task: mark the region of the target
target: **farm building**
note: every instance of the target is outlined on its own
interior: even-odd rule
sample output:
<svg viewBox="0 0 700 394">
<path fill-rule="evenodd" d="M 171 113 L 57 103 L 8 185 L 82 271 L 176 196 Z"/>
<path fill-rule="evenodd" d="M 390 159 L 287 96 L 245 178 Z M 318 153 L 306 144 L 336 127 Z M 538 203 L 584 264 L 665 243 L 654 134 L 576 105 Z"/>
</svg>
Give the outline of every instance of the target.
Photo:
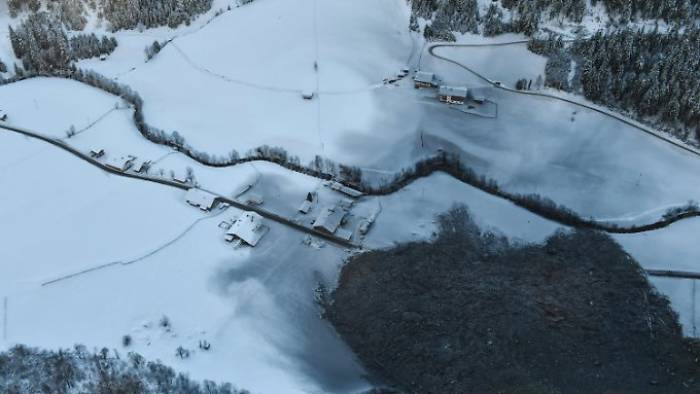
<svg viewBox="0 0 700 394">
<path fill-rule="evenodd" d="M 436 86 L 436 81 L 434 73 L 425 72 L 421 71 L 417 71 L 414 77 L 414 83 L 416 88 L 431 88 Z"/>
<path fill-rule="evenodd" d="M 339 192 L 354 198 L 358 198 L 362 196 L 364 194 L 363 193 L 359 191 L 343 185 L 341 183 L 337 182 L 333 182 L 329 185 L 331 189 Z"/>
<path fill-rule="evenodd" d="M 245 212 L 242 216 L 233 223 L 227 232 L 227 241 L 232 242 L 236 240 L 239 240 L 250 246 L 255 247 L 266 233 L 269 231 L 269 228 L 263 224 L 261 216 L 254 212 Z"/>
<path fill-rule="evenodd" d="M 465 87 L 440 86 L 438 93 L 439 98 L 441 102 L 445 102 L 451 104 L 463 104 L 466 99 L 468 95 L 468 89 Z"/>
<path fill-rule="evenodd" d="M 185 198 L 186 202 L 191 205 L 199 208 L 203 211 L 209 211 L 213 209 L 215 205 L 217 200 L 216 196 L 212 194 L 196 188 L 190 188 L 187 192 Z"/>
<path fill-rule="evenodd" d="M 320 212 L 318 216 L 312 225 L 314 229 L 332 234 L 334 234 L 345 218 L 347 211 L 341 208 L 334 206 L 325 206 Z"/>
<path fill-rule="evenodd" d="M 124 156 L 111 158 L 105 163 L 107 167 L 119 171 L 126 171 L 132 167 L 133 163 L 136 157 L 127 155 L 129 156 Z"/>
</svg>

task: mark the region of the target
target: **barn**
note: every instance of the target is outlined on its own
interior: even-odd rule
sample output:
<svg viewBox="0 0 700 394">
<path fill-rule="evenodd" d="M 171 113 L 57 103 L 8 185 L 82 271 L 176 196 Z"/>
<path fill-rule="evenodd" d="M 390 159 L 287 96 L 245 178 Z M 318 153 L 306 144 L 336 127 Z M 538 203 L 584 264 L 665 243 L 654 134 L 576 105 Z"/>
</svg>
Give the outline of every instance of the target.
<svg viewBox="0 0 700 394">
<path fill-rule="evenodd" d="M 342 208 L 335 206 L 325 206 L 320 212 L 312 226 L 314 229 L 325 232 L 330 234 L 334 234 L 345 218 L 347 212 Z"/>
</svg>

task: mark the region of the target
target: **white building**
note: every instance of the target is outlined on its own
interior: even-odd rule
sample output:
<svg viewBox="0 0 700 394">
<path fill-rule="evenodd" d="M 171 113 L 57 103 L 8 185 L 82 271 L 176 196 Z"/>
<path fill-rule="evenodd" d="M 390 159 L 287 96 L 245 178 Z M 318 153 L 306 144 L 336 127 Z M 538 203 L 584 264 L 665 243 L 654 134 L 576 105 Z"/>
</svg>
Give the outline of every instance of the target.
<svg viewBox="0 0 700 394">
<path fill-rule="evenodd" d="M 468 95 L 468 89 L 465 87 L 441 86 L 439 88 L 438 94 L 440 101 L 445 102 L 451 104 L 463 104 L 466 99 Z"/>
<path fill-rule="evenodd" d="M 97 149 L 92 149 L 90 152 L 90 156 L 93 158 L 99 158 L 103 156 L 104 156 L 105 152 L 104 149 L 99 149 L 95 148 Z"/>
<path fill-rule="evenodd" d="M 190 188 L 187 192 L 185 198 L 186 202 L 191 205 L 199 208 L 203 211 L 209 211 L 213 209 L 215 205 L 217 200 L 216 196 L 212 194 L 196 188 Z"/>
<path fill-rule="evenodd" d="M 327 206 L 322 208 L 318 216 L 312 225 L 314 229 L 326 232 L 330 234 L 334 234 L 345 218 L 347 211 L 341 208 L 334 206 Z"/>
<path fill-rule="evenodd" d="M 262 223 L 262 218 L 258 213 L 252 212 L 245 212 L 242 216 L 233 223 L 227 232 L 226 240 L 229 242 L 233 242 L 235 240 L 239 240 L 250 246 L 255 247 L 269 230 L 269 228 Z"/>
</svg>

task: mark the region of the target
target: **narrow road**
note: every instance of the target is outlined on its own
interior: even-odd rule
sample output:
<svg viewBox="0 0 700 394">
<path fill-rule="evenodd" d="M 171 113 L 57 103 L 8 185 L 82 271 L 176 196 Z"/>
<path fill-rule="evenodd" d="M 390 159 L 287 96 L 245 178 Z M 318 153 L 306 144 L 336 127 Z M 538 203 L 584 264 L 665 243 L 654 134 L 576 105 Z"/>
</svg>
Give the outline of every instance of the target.
<svg viewBox="0 0 700 394">
<path fill-rule="evenodd" d="M 10 131 L 35 139 L 43 141 L 61 149 L 86 162 L 108 173 L 119 176 L 163 185 L 186 191 L 193 187 L 172 180 L 134 173 L 120 171 L 107 166 L 94 158 L 82 152 L 62 141 L 27 129 L 9 125 L 0 121 L 0 128 Z M 320 238 L 339 246 L 358 250 L 361 246 L 345 239 L 302 225 L 275 213 L 256 206 L 251 206 L 207 190 L 204 190 L 216 196 L 218 200 L 236 208 L 247 211 L 253 211 L 270 220 L 274 221 L 294 230 Z"/>
<path fill-rule="evenodd" d="M 516 45 L 527 43 L 528 39 L 508 42 L 488 44 L 436 44 L 431 46 L 428 50 L 429 54 L 438 59 L 455 65 L 469 72 L 493 87 L 510 93 L 517 94 L 540 97 L 564 102 L 599 113 L 642 131 L 647 134 L 673 145 L 683 150 L 695 155 L 700 156 L 700 150 L 697 149 L 672 139 L 657 131 L 632 121 L 621 115 L 603 109 L 595 106 L 558 96 L 549 94 L 529 91 L 523 91 L 510 88 L 497 83 L 472 68 L 457 61 L 435 53 L 435 50 L 441 48 L 465 48 L 486 47 Z M 573 40 L 565 40 L 569 42 Z"/>
</svg>

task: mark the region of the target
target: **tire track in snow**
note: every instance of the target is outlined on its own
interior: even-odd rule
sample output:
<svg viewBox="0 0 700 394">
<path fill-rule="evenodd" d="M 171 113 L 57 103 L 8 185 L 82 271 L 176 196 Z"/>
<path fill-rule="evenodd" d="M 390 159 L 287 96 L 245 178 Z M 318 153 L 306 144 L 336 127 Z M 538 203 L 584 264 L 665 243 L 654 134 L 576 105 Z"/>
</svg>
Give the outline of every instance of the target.
<svg viewBox="0 0 700 394">
<path fill-rule="evenodd" d="M 204 221 L 217 217 L 227 210 L 223 209 L 218 213 L 199 218 L 188 226 L 174 238 L 147 253 L 135 258 L 125 261 L 116 261 L 99 265 L 85 269 L 40 283 L 42 287 L 48 286 L 97 271 L 116 266 L 121 265 L 123 266 L 130 265 L 140 262 L 164 250 L 174 244 L 185 236 L 198 224 Z"/>
</svg>

